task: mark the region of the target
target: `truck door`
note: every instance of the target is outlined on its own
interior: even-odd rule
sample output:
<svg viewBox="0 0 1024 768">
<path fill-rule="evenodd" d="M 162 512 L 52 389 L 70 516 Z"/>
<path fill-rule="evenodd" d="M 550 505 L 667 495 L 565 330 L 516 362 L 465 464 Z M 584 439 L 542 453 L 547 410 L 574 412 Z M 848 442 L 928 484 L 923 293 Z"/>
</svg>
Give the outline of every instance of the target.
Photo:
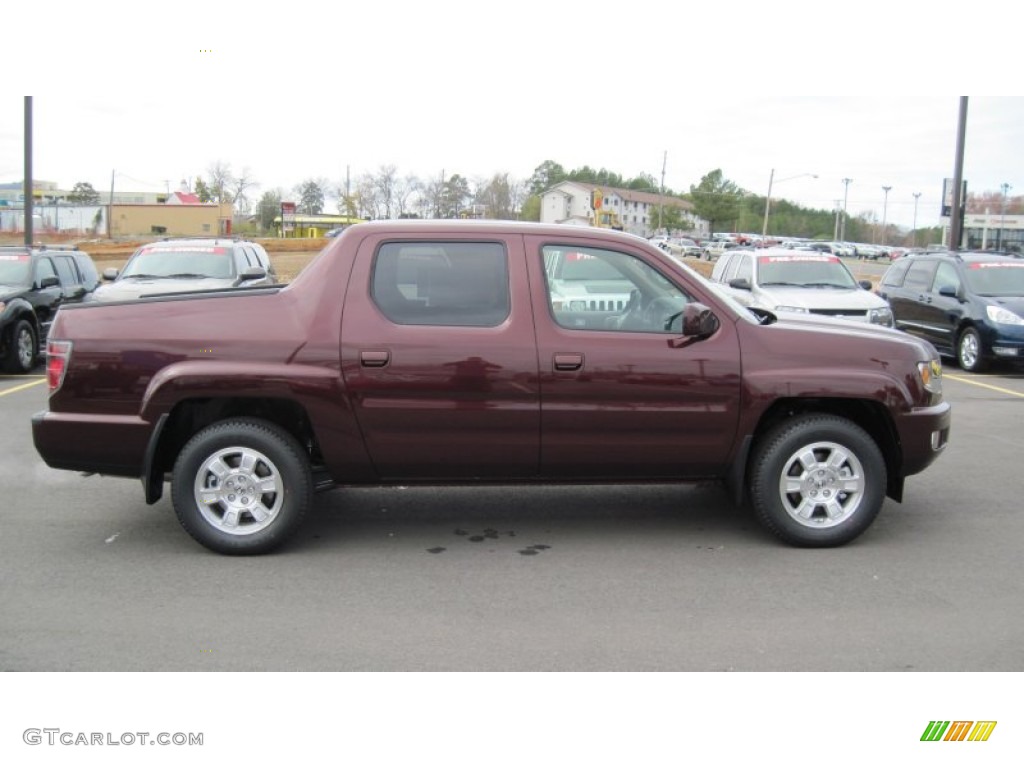
<svg viewBox="0 0 1024 768">
<path fill-rule="evenodd" d="M 603 247 L 567 237 L 559 242 L 532 236 L 525 241 L 535 308 L 541 385 L 541 471 L 544 476 L 563 479 L 674 478 L 719 473 L 731 454 L 738 422 L 741 372 L 736 329 L 727 320 L 712 338 L 689 344 L 681 338 L 681 309 L 694 298 L 677 275 L 674 280 L 656 260 L 625 251 L 620 244 Z"/>
<path fill-rule="evenodd" d="M 343 376 L 368 450 L 381 479 L 536 477 L 539 465 L 539 402 L 537 353 L 521 238 L 423 237 L 388 238 L 377 234 L 361 241 L 343 308 L 341 351 Z"/>
</svg>

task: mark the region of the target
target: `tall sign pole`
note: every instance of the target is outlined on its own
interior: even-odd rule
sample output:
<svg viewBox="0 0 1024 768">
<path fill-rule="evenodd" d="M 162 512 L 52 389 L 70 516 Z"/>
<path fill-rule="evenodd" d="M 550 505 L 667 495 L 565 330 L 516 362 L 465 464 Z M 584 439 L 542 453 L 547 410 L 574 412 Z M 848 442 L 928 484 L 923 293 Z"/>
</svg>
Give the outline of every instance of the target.
<svg viewBox="0 0 1024 768">
<path fill-rule="evenodd" d="M 953 198 L 950 214 L 950 251 L 956 251 L 961 248 L 963 220 L 962 206 L 966 203 L 961 198 L 962 192 L 964 151 L 966 128 L 968 97 L 964 96 L 960 98 L 959 118 L 953 186 L 952 194 Z"/>
<path fill-rule="evenodd" d="M 31 246 L 33 238 L 33 190 L 32 149 L 32 96 L 24 96 L 24 178 L 23 182 L 24 194 L 24 241 L 26 246 Z"/>
</svg>

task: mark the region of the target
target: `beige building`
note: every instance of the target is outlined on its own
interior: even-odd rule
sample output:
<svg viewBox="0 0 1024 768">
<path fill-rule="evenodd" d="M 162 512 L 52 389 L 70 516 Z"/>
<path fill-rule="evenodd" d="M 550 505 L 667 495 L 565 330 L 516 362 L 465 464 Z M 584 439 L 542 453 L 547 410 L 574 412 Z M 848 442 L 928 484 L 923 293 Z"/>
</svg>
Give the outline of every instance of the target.
<svg viewBox="0 0 1024 768">
<path fill-rule="evenodd" d="M 193 236 L 207 236 L 230 235 L 232 230 L 233 205 L 229 203 L 209 203 L 205 204 L 154 204 L 128 205 L 116 204 L 111 207 L 110 237 L 142 235 Z"/>
<path fill-rule="evenodd" d="M 692 204 L 671 196 L 663 196 L 656 193 L 617 188 L 576 181 L 563 181 L 542 193 L 540 222 L 546 223 L 594 225 L 597 220 L 592 204 L 592 196 L 595 189 L 600 189 L 602 195 L 601 226 L 611 226 L 644 237 L 654 234 L 656 218 L 653 214 L 662 206 L 677 208 L 680 212 L 689 232 L 703 232 L 708 225 L 694 214 Z"/>
</svg>

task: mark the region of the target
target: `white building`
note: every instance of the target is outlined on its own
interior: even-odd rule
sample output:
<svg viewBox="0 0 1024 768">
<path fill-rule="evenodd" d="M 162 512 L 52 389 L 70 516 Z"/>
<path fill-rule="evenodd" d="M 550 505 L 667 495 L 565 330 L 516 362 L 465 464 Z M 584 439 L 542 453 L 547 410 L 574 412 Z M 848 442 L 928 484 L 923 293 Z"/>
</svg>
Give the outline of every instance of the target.
<svg viewBox="0 0 1024 768">
<path fill-rule="evenodd" d="M 595 189 L 600 189 L 603 197 L 601 213 L 608 215 L 602 225 L 620 226 L 624 231 L 644 237 L 653 236 L 657 219 L 657 212 L 660 206 L 677 208 L 682 213 L 686 231 L 704 235 L 707 231 L 708 224 L 694 215 L 692 204 L 674 197 L 653 192 L 645 192 L 574 181 L 564 181 L 542 193 L 540 222 L 550 223 L 591 226 L 595 225 L 595 211 L 592 207 L 592 197 Z"/>
</svg>

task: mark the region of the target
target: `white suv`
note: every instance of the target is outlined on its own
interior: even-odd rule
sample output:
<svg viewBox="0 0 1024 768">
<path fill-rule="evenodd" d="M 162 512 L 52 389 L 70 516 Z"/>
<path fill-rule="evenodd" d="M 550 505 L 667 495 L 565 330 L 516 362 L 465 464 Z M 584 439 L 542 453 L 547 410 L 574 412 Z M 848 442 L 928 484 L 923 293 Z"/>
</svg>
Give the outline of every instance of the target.
<svg viewBox="0 0 1024 768">
<path fill-rule="evenodd" d="M 765 249 L 757 251 L 733 251 L 726 254 L 716 264 L 710 280 L 721 285 L 729 294 L 743 305 L 778 312 L 809 313 L 878 324 L 893 327 L 893 316 L 888 303 L 872 291 L 871 283 L 867 281 L 859 283 L 838 256 L 826 253 L 780 249 Z"/>
</svg>

